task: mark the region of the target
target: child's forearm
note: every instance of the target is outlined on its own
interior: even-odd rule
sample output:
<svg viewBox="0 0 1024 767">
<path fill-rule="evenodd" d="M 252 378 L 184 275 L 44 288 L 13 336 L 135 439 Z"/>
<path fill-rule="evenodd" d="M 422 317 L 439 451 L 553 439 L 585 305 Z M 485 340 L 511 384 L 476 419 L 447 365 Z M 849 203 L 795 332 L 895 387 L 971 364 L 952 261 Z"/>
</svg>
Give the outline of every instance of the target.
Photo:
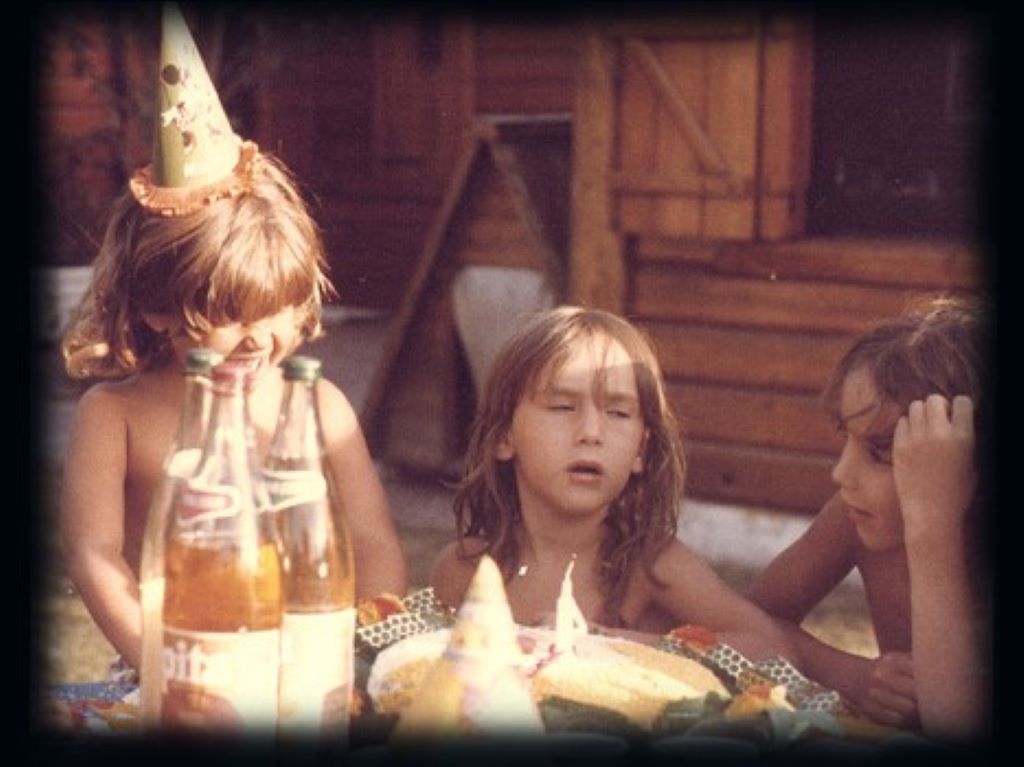
<svg viewBox="0 0 1024 767">
<path fill-rule="evenodd" d="M 956 739 L 979 736 L 986 720 L 985 688 L 986 670 L 982 668 L 982 654 L 972 613 L 968 578 L 962 540 L 955 536 L 936 540 L 937 536 L 923 534 L 908 536 L 907 543 L 912 594 L 913 661 L 922 726 L 929 735 Z"/>
<path fill-rule="evenodd" d="M 828 688 L 837 692 L 856 706 L 861 705 L 866 692 L 866 684 L 871 668 L 871 659 L 846 652 L 826 644 L 795 624 L 779 620 L 778 624 L 789 640 L 796 648 L 799 659 L 797 663 L 798 669 L 809 678 Z"/>
<path fill-rule="evenodd" d="M 359 541 L 354 536 L 353 541 L 356 560 L 356 594 L 358 599 L 367 599 L 387 592 L 400 597 L 405 596 L 408 588 L 406 564 L 401 546 L 397 539 L 384 538 Z"/>
<path fill-rule="evenodd" d="M 141 614 L 137 581 L 124 559 L 119 555 L 112 555 L 101 552 L 78 552 L 67 556 L 68 572 L 91 617 L 118 654 L 134 668 L 138 669 L 141 659 Z"/>
</svg>

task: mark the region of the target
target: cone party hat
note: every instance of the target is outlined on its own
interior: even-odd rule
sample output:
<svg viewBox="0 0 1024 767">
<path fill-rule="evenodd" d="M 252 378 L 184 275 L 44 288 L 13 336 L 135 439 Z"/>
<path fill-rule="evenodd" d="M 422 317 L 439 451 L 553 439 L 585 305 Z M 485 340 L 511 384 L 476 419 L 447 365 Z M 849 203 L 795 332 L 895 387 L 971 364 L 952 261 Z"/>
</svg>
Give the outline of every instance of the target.
<svg viewBox="0 0 1024 767">
<path fill-rule="evenodd" d="M 162 8 L 162 23 L 156 106 L 156 124 L 152 163 L 136 173 L 131 180 L 130 186 L 138 202 L 146 208 L 165 215 L 181 215 L 189 213 L 215 200 L 240 194 L 247 189 L 258 155 L 257 146 L 251 142 L 243 142 L 234 132 L 183 16 L 175 4 L 165 3 Z"/>
<path fill-rule="evenodd" d="M 498 735 L 539 733 L 543 731 L 543 724 L 523 671 L 524 657 L 517 641 L 517 628 L 510 609 L 499 569 L 493 559 L 483 555 L 461 605 L 446 649 L 427 674 L 417 694 L 396 725 L 393 736 L 397 741 L 406 737 L 441 736 L 457 734 Z"/>
</svg>

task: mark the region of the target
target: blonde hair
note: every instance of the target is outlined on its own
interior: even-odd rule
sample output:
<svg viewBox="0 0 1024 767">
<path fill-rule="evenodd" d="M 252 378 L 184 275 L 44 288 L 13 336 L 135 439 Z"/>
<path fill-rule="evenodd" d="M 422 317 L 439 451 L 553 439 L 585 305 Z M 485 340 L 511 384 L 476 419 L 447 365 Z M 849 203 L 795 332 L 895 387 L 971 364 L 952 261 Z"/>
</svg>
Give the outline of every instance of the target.
<svg viewBox="0 0 1024 767">
<path fill-rule="evenodd" d="M 463 478 L 456 488 L 454 506 L 461 556 L 473 559 L 482 552 L 467 552 L 462 544 L 469 535 L 483 539 L 485 552 L 493 556 L 508 580 L 519 560 L 519 547 L 514 531 L 521 517 L 513 463 L 497 459 L 498 445 L 510 430 L 515 409 L 537 384 L 544 371 L 557 371 L 579 341 L 597 337 L 620 343 L 633 363 L 641 414 L 647 433 L 643 456 L 643 473 L 631 475 L 624 490 L 609 510 L 601 551 L 602 563 L 601 582 L 606 620 L 613 624 L 621 623 L 620 609 L 630 577 L 638 565 L 654 580 L 653 565 L 657 554 L 675 538 L 686 468 L 678 424 L 666 397 L 662 376 L 654 349 L 640 330 L 621 317 L 605 311 L 564 306 L 534 314 L 503 347 L 492 366 L 471 435 Z"/>
<path fill-rule="evenodd" d="M 145 211 L 127 191 L 115 203 L 95 262 L 92 281 L 61 343 L 67 373 L 74 378 L 118 378 L 145 368 L 169 352 L 168 338 L 148 327 L 141 313 L 164 314 L 179 317 L 187 333 L 197 336 L 220 324 L 258 320 L 290 306 L 298 306 L 297 323 L 302 338 L 316 338 L 320 333 L 321 305 L 334 291 L 326 275 L 326 263 L 319 232 L 287 168 L 277 159 L 264 153 L 250 190 L 236 197 L 212 203 L 189 215 L 165 216 Z"/>
</svg>

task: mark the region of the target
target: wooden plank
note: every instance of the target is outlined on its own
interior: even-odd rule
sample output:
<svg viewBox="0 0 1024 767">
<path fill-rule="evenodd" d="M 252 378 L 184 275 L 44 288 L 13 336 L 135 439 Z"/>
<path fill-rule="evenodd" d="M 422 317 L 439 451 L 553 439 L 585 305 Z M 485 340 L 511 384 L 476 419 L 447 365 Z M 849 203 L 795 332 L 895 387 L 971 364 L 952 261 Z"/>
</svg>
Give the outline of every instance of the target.
<svg viewBox="0 0 1024 767">
<path fill-rule="evenodd" d="M 656 349 L 666 377 L 718 384 L 765 388 L 780 392 L 785 391 L 817 395 L 821 390 L 830 372 L 851 343 L 853 336 L 845 334 L 788 333 L 757 329 L 742 329 L 636 320 Z"/>
<path fill-rule="evenodd" d="M 670 175 L 661 169 L 646 173 L 623 171 L 609 173 L 609 186 L 613 191 L 636 195 L 656 195 L 689 197 L 698 199 L 718 197 L 727 198 L 736 198 L 749 197 L 753 192 L 753 183 L 751 178 L 742 178 L 735 181 L 693 173 L 679 174 L 674 172 Z"/>
<path fill-rule="evenodd" d="M 688 462 L 686 495 L 696 499 L 792 512 L 814 514 L 835 491 L 835 486 L 830 477 L 833 461 L 829 458 L 817 455 L 712 443 L 689 439 L 686 443 Z"/>
<path fill-rule="evenodd" d="M 606 33 L 613 37 L 632 37 L 710 40 L 749 37 L 756 22 L 756 15 L 743 10 L 730 13 L 703 13 L 699 10 L 692 12 L 688 10 L 669 6 L 663 14 L 649 6 L 641 18 L 617 20 L 606 25 Z"/>
<path fill-rule="evenodd" d="M 478 82 L 487 82 L 495 84 L 501 81 L 554 81 L 567 84 L 573 81 L 577 61 L 574 41 L 568 40 L 560 47 L 551 49 L 523 50 L 529 43 L 529 38 L 524 34 L 520 39 L 520 46 L 516 49 L 504 51 L 497 51 L 484 47 L 477 48 L 476 65 Z"/>
<path fill-rule="evenodd" d="M 654 113 L 653 136 L 649 138 L 642 134 L 639 139 L 650 144 L 653 154 L 645 171 L 688 177 L 702 177 L 724 185 L 734 180 L 725 175 L 715 176 L 708 174 L 701 165 L 697 150 L 685 137 L 670 110 L 662 103 L 651 81 L 641 71 L 637 76 L 642 82 L 644 95 L 652 102 Z M 707 43 L 700 41 L 656 40 L 647 42 L 658 60 L 702 125 L 706 125 L 709 96 L 706 87 Z M 626 112 L 626 117 L 630 122 L 633 114 Z M 657 209 L 657 203 L 652 201 L 652 208 Z"/>
<path fill-rule="evenodd" d="M 477 56 L 481 58 L 488 56 L 501 56 L 512 54 L 523 58 L 573 49 L 580 35 L 579 27 L 576 23 L 540 22 L 527 23 L 521 15 L 502 19 L 498 17 L 488 18 L 486 14 L 482 17 L 475 19 Z"/>
<path fill-rule="evenodd" d="M 806 210 L 806 192 L 810 177 L 812 100 L 813 41 L 805 23 L 793 19 L 788 26 L 771 25 L 765 38 L 764 67 L 764 89 L 760 154 L 762 169 L 762 190 L 760 236 L 766 239 L 779 239 L 802 234 L 805 228 Z"/>
<path fill-rule="evenodd" d="M 571 109 L 574 96 L 573 82 L 569 80 L 499 81 L 491 80 L 476 80 L 475 87 L 476 109 L 478 113 L 499 113 L 503 114 L 537 112 L 559 112 Z"/>
<path fill-rule="evenodd" d="M 574 170 L 570 187 L 571 215 L 569 270 L 567 285 L 567 300 L 573 303 L 600 307 L 621 312 L 625 297 L 625 270 L 621 248 L 610 221 L 610 200 L 605 177 L 611 165 L 613 141 L 614 89 L 609 51 L 597 27 L 587 22 L 582 31 L 582 49 L 579 76 L 580 82 L 573 107 L 574 112 L 572 144 Z"/>
<path fill-rule="evenodd" d="M 371 148 L 376 162 L 418 162 L 429 149 L 426 139 L 424 86 L 416 60 L 418 43 L 416 26 L 413 21 L 402 17 L 388 18 L 380 33 L 374 35 L 373 58 L 374 92 Z"/>
<path fill-rule="evenodd" d="M 669 399 L 681 424 L 684 437 L 718 442 L 828 454 L 838 453 L 841 446 L 834 425 L 829 421 L 817 394 L 792 394 L 762 389 L 749 389 L 684 381 L 669 380 L 667 387 Z"/>
<path fill-rule="evenodd" d="M 644 236 L 637 239 L 631 256 L 638 264 L 663 264 L 691 261 L 694 253 L 700 253 L 700 261 L 722 274 L 779 279 L 825 280 L 893 287 L 960 290 L 980 287 L 983 283 L 983 256 L 976 248 L 950 241 L 904 240 L 893 238 L 816 238 L 790 242 L 748 244 L 722 243 L 711 250 L 705 248 L 695 249 L 693 241 Z"/>
<path fill-rule="evenodd" d="M 630 312 L 642 318 L 816 332 L 861 333 L 872 323 L 899 313 L 920 292 L 914 289 L 828 282 L 761 279 L 727 276 L 696 268 L 648 267 L 634 268 Z"/>
<path fill-rule="evenodd" d="M 710 96 L 705 126 L 732 170 L 731 178 L 738 191 L 742 178 L 756 179 L 759 169 L 756 164 L 759 113 L 759 66 L 756 40 L 752 39 L 717 42 L 708 45 L 707 79 L 706 90 Z M 752 240 L 755 233 L 755 202 L 751 196 L 741 199 L 722 199 L 707 197 L 704 204 L 703 236 L 715 239 Z"/>
</svg>

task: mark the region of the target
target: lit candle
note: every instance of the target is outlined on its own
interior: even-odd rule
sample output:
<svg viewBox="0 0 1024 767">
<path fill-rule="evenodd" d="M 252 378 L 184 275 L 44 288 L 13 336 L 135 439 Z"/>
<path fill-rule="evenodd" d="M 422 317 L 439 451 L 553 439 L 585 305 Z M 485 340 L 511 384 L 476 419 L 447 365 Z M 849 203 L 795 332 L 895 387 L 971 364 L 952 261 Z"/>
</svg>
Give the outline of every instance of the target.
<svg viewBox="0 0 1024 767">
<path fill-rule="evenodd" d="M 556 606 L 555 629 L 555 652 L 559 653 L 573 649 L 576 637 L 588 634 L 586 620 L 573 596 L 571 576 L 575 562 L 574 554 L 564 576 Z"/>
</svg>

